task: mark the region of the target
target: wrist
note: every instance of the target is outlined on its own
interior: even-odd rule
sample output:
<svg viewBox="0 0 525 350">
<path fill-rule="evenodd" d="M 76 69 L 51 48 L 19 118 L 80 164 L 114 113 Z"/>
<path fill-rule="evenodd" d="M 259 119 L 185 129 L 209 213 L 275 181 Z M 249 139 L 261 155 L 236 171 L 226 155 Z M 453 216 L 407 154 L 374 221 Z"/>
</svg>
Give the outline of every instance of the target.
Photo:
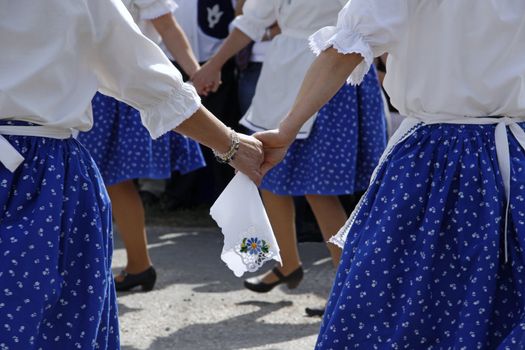
<svg viewBox="0 0 525 350">
<path fill-rule="evenodd" d="M 229 149 L 231 145 L 231 129 L 226 127 L 224 127 L 224 131 L 222 131 L 220 135 L 215 139 L 217 141 L 213 144 L 209 147 L 215 152 L 222 153 L 226 153 Z"/>
<path fill-rule="evenodd" d="M 211 69 L 217 71 L 221 71 L 224 64 L 220 58 L 216 56 L 214 56 L 207 62 L 204 64 Z"/>
<path fill-rule="evenodd" d="M 296 138 L 299 131 L 300 131 L 300 127 L 297 127 L 283 121 L 284 122 L 281 122 L 278 129 L 280 134 L 283 138 L 289 144 L 293 143 Z"/>
<path fill-rule="evenodd" d="M 236 154 L 240 146 L 240 139 L 238 134 L 233 130 L 229 128 L 229 137 L 228 146 L 222 147 L 218 147 L 217 149 L 213 149 L 213 152 L 217 161 L 221 163 L 225 163 L 227 164 L 234 160 Z"/>
<path fill-rule="evenodd" d="M 197 73 L 200 68 L 200 66 L 199 65 L 195 65 L 190 67 L 186 70 L 185 71 L 186 75 L 191 79 Z"/>
</svg>

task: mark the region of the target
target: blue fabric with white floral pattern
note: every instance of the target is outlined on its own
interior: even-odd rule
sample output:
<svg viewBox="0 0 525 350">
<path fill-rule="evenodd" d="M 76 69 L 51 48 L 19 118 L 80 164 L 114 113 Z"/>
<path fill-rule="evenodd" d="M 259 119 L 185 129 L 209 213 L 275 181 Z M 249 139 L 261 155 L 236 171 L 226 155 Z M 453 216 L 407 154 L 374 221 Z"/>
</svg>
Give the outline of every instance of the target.
<svg viewBox="0 0 525 350">
<path fill-rule="evenodd" d="M 325 313 L 316 348 L 328 350 L 349 349 L 483 349 L 516 350 L 525 348 L 525 155 L 513 135 L 509 132 L 512 171 L 510 209 L 510 223 L 508 232 L 510 259 L 506 264 L 504 257 L 504 222 L 506 202 L 503 182 L 499 169 L 495 144 L 495 125 L 461 125 L 440 124 L 423 126 L 394 148 L 364 196 L 351 227 Z"/>
<path fill-rule="evenodd" d="M 79 134 L 78 139 L 90 152 L 99 168 L 106 185 L 113 185 L 126 180 L 142 178 L 159 179 L 165 179 L 170 177 L 173 170 L 184 174 L 200 168 L 206 165 L 198 143 L 182 135 L 172 132 L 168 133 L 153 141 L 147 130 L 141 123 L 139 112 L 126 104 L 103 94 L 97 93 L 92 102 L 93 108 L 94 126 L 90 131 Z"/>
<path fill-rule="evenodd" d="M 118 313 L 111 269 L 112 242 L 111 213 L 109 199 L 97 168 L 87 151 L 74 139 L 60 140 L 48 138 L 24 136 L 4 136 L 26 159 L 13 174 L 0 163 L 0 350 L 16 350 L 99 349 L 114 350 L 119 349 Z M 1 124 L 29 125 L 5 121 Z"/>
<path fill-rule="evenodd" d="M 372 174 L 386 146 L 386 125 L 381 91 L 375 70 L 372 68 L 359 86 L 345 85 L 319 112 L 309 137 L 304 140 L 296 140 L 291 146 L 284 160 L 265 175 L 261 188 L 276 194 L 299 196 L 308 194 L 327 195 L 342 195 L 366 191 Z"/>
</svg>

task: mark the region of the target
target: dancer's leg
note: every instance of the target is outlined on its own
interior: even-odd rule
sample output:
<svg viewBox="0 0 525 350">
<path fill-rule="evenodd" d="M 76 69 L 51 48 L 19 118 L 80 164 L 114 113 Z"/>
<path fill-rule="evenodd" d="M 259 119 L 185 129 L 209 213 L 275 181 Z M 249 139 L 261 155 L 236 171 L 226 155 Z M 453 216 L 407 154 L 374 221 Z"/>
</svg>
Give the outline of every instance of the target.
<svg viewBox="0 0 525 350">
<path fill-rule="evenodd" d="M 147 240 L 145 226 L 145 215 L 144 210 L 137 188 L 132 180 L 128 180 L 108 187 L 108 191 L 112 204 L 113 216 L 115 220 L 118 232 L 124 243 L 127 255 L 127 264 L 125 270 L 131 274 L 136 274 L 144 271 L 149 268 L 152 264 L 147 248 Z M 117 280 L 123 277 L 118 275 Z"/>
<path fill-rule="evenodd" d="M 314 195 L 307 195 L 306 197 L 311 208 L 315 216 L 325 241 L 328 241 L 332 236 L 336 234 L 345 223 L 347 219 L 347 215 L 338 197 L 336 196 Z M 338 265 L 340 260 L 341 252 L 340 248 L 328 242 L 327 246 L 330 252 L 334 266 Z"/>
<path fill-rule="evenodd" d="M 297 245 L 295 221 L 295 208 L 292 196 L 287 196 L 277 195 L 263 189 L 262 196 L 275 236 L 279 245 L 283 266 L 278 269 L 286 276 L 297 269 L 301 264 Z M 269 271 L 263 279 L 263 283 L 273 283 L 279 278 Z"/>
</svg>

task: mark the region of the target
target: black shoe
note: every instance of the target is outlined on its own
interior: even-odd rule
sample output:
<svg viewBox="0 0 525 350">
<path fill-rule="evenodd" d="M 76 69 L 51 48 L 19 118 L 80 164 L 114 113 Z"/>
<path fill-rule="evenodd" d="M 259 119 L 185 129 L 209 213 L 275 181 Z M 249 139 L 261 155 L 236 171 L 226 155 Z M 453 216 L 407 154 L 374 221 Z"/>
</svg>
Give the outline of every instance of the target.
<svg viewBox="0 0 525 350">
<path fill-rule="evenodd" d="M 115 279 L 115 287 L 117 292 L 128 291 L 137 286 L 141 286 L 143 291 L 147 292 L 152 290 L 155 284 L 156 280 L 156 272 L 153 266 L 151 266 L 146 270 L 137 274 L 131 274 L 126 272 L 125 270 L 121 271 L 120 276 L 123 276 L 123 278 L 120 282 Z"/>
<path fill-rule="evenodd" d="M 325 310 L 325 308 L 307 308 L 309 307 L 305 308 L 305 312 L 308 317 L 323 317 Z"/>
<path fill-rule="evenodd" d="M 266 283 L 262 282 L 262 278 L 258 277 L 251 278 L 244 281 L 244 286 L 248 289 L 255 292 L 260 293 L 266 293 L 270 291 L 275 287 L 280 284 L 285 283 L 289 289 L 294 289 L 298 287 L 303 278 L 304 273 L 301 265 L 298 268 L 287 276 L 284 276 L 281 272 L 277 267 L 272 270 L 272 273 L 278 277 L 277 281 L 273 283 Z"/>
</svg>

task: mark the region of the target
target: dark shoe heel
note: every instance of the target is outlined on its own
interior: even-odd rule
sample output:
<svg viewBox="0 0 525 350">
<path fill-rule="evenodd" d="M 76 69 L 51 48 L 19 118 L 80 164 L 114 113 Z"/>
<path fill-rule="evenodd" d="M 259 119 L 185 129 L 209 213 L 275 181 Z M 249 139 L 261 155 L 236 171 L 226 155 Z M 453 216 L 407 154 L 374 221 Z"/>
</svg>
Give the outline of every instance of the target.
<svg viewBox="0 0 525 350">
<path fill-rule="evenodd" d="M 287 282 L 287 287 L 290 289 L 296 289 L 300 284 L 302 280 L 304 275 L 303 270 L 304 269 L 300 268 L 291 273 L 290 275 L 286 276 Z"/>
<path fill-rule="evenodd" d="M 142 291 L 147 292 L 153 290 L 156 281 L 154 279 L 153 281 L 149 281 L 145 283 L 142 284 Z"/>
<path fill-rule="evenodd" d="M 244 281 L 244 286 L 248 289 L 255 292 L 260 293 L 267 293 L 280 284 L 286 284 L 289 289 L 296 289 L 302 280 L 304 273 L 301 265 L 298 268 L 287 276 L 284 276 L 279 269 L 275 268 L 271 271 L 279 278 L 276 282 L 272 283 L 266 283 L 262 282 L 261 278 L 255 278 L 249 279 Z"/>
<path fill-rule="evenodd" d="M 115 279 L 115 288 L 117 292 L 128 291 L 138 286 L 140 286 L 144 292 L 151 291 L 154 287 L 156 280 L 156 272 L 153 266 L 151 266 L 146 270 L 137 274 L 130 274 L 125 271 L 120 272 L 123 278 L 120 282 Z"/>
<path fill-rule="evenodd" d="M 297 280 L 295 281 L 291 281 L 287 283 L 287 287 L 290 289 L 295 289 L 300 285 L 301 281 L 302 280 Z"/>
</svg>

